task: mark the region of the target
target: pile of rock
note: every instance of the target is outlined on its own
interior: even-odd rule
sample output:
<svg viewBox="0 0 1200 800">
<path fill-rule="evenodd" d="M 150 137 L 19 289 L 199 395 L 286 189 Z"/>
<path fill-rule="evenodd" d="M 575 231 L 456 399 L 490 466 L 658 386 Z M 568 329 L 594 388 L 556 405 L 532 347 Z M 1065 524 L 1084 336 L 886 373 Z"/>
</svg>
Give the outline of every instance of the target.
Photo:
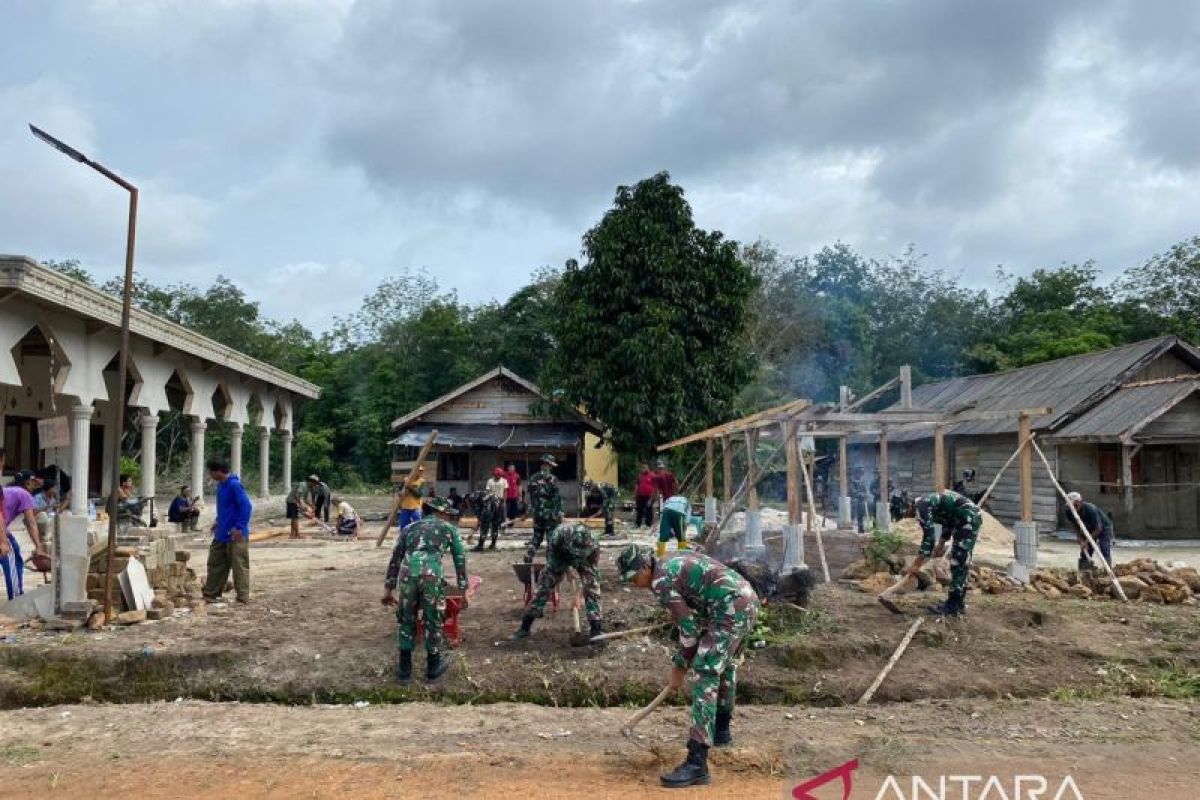
<svg viewBox="0 0 1200 800">
<path fill-rule="evenodd" d="M 1103 569 L 1083 573 L 1064 569 L 1039 569 L 1033 573 L 1028 584 L 1023 584 L 1003 571 L 979 565 L 972 565 L 967 588 L 990 594 L 1000 594 L 1019 591 L 1034 592 L 1049 598 L 1108 599 L 1116 596 L 1111 581 Z M 1197 605 L 1200 593 L 1200 573 L 1195 568 L 1178 565 L 1164 565 L 1152 559 L 1144 558 L 1113 566 L 1119 582 L 1128 599 L 1151 603 Z M 898 576 L 905 570 L 891 561 L 874 563 L 862 559 L 849 565 L 841 576 L 854 588 L 872 594 L 878 594 L 901 580 Z M 923 569 L 897 589 L 898 593 L 930 589 L 939 590 L 950 582 L 949 569 L 945 561 L 939 560 L 925 565 Z"/>
</svg>

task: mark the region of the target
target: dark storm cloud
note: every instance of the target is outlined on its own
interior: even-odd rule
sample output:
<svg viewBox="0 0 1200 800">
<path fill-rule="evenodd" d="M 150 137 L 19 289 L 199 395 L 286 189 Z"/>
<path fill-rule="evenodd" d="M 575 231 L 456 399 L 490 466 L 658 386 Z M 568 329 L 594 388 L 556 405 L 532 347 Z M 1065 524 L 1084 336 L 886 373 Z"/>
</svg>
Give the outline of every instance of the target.
<svg viewBox="0 0 1200 800">
<path fill-rule="evenodd" d="M 576 191 L 593 192 L 664 167 L 690 174 L 775 149 L 903 149 L 941 136 L 950 147 L 963 142 L 948 129 L 1010 103 L 1039 82 L 1058 23 L 1076 13 L 1074 3 L 1004 2 L 971 3 L 944 0 L 918 3 L 760 3 L 699 5 L 691 3 L 476 3 L 430 4 L 419 13 L 376 2 L 354 9 L 343 51 L 357 54 L 356 63 L 340 65 L 328 136 L 333 157 L 359 165 L 375 182 L 414 189 L 453 183 L 557 208 Z M 988 152 L 973 160 L 987 173 Z M 969 183 L 975 176 L 959 169 L 957 179 Z M 884 179 L 879 187 L 888 193 L 897 185 Z M 993 133 L 978 143 L 997 147 Z M 952 200 L 962 187 L 946 185 Z"/>
</svg>

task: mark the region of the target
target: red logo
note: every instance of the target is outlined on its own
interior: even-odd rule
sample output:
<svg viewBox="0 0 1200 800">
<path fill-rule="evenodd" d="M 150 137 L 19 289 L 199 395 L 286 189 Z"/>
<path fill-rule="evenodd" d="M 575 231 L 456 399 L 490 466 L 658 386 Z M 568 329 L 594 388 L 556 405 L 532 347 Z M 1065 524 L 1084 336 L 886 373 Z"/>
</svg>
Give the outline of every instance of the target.
<svg viewBox="0 0 1200 800">
<path fill-rule="evenodd" d="M 857 759 L 852 759 L 846 763 L 793 788 L 790 796 L 796 800 L 817 800 L 809 792 L 840 777 L 842 782 L 842 800 L 849 800 L 853 785 L 852 774 L 858 767 L 859 763 Z"/>
</svg>

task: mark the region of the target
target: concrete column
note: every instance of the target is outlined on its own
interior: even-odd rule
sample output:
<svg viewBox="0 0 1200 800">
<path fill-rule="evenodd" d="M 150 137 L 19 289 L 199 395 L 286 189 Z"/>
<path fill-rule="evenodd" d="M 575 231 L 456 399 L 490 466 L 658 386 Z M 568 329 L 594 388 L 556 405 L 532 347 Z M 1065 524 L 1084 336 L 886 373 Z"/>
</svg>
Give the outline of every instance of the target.
<svg viewBox="0 0 1200 800">
<path fill-rule="evenodd" d="M 716 497 L 706 497 L 704 500 L 704 517 L 705 523 L 714 524 L 717 522 L 717 512 L 718 506 Z"/>
<path fill-rule="evenodd" d="M 1015 561 L 1010 567 L 1009 571 L 1012 576 L 1025 583 L 1029 582 L 1031 574 L 1037 569 L 1038 559 L 1038 530 L 1036 522 L 1017 521 L 1013 526 L 1015 535 L 1014 548 Z"/>
<path fill-rule="evenodd" d="M 890 531 L 890 509 L 889 502 L 885 500 L 880 500 L 876 502 L 875 515 L 876 524 L 879 530 L 886 533 Z"/>
<path fill-rule="evenodd" d="M 766 550 L 762 538 L 761 511 L 756 509 L 746 509 L 745 514 L 746 527 L 744 543 L 744 548 L 746 556 L 752 556 L 761 554 Z"/>
<path fill-rule="evenodd" d="M 848 445 L 847 436 L 840 436 L 839 441 L 839 457 L 838 462 L 839 480 L 838 529 L 850 530 L 853 526 L 852 502 L 849 494 Z"/>
<path fill-rule="evenodd" d="M 157 412 L 143 411 L 140 417 L 140 423 L 142 442 L 142 489 L 141 493 L 143 497 L 154 497 L 156 493 L 156 444 L 158 417 Z"/>
<path fill-rule="evenodd" d="M 785 526 L 784 535 L 784 542 L 785 550 L 781 574 L 789 573 L 805 567 L 804 540 L 800 524 L 789 523 Z"/>
<path fill-rule="evenodd" d="M 243 429 L 240 423 L 231 423 L 229 430 L 230 442 L 230 465 L 231 473 L 240 476 L 242 472 L 243 450 Z"/>
<path fill-rule="evenodd" d="M 260 468 L 259 489 L 258 495 L 263 498 L 270 496 L 270 429 L 264 425 L 260 430 L 259 451 L 259 464 Z"/>
<path fill-rule="evenodd" d="M 844 530 L 849 530 L 853 528 L 854 523 L 852 511 L 852 501 L 850 497 L 846 496 L 839 496 L 838 501 L 838 528 Z"/>
<path fill-rule="evenodd" d="M 290 431 L 281 431 L 282 451 L 282 474 L 284 486 L 289 488 L 289 492 L 292 484 L 292 442 L 293 436 Z M 582 465 L 582 458 L 578 461 Z"/>
<path fill-rule="evenodd" d="M 205 420 L 198 418 L 194 418 L 191 424 L 191 487 L 194 494 L 204 501 L 205 453 L 205 436 L 207 425 Z"/>
<path fill-rule="evenodd" d="M 90 425 L 93 414 L 93 408 L 91 403 L 74 406 L 69 412 L 71 431 L 71 465 L 72 491 L 70 510 L 73 514 L 86 515 L 88 508 L 89 461 L 90 449 Z"/>
</svg>

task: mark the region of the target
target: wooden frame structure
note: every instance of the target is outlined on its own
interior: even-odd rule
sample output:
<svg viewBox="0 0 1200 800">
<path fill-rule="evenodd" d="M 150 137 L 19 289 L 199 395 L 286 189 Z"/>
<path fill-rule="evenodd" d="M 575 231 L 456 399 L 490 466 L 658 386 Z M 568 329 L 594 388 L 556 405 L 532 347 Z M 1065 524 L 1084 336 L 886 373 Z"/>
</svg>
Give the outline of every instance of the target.
<svg viewBox="0 0 1200 800">
<path fill-rule="evenodd" d="M 946 426 L 964 422 L 1018 419 L 1017 443 L 1029 440 L 1033 418 L 1053 413 L 1051 407 L 977 411 L 967 407 L 946 412 L 911 407 L 911 371 L 904 366 L 898 376 L 852 403 L 848 389 L 842 387 L 839 404 L 817 404 L 807 399 L 796 399 L 665 443 L 656 448 L 660 453 L 691 444 L 704 443 L 706 452 L 704 486 L 708 496 L 712 496 L 714 481 L 713 443 L 720 440 L 722 447 L 725 506 L 718 532 L 734 511 L 732 454 L 734 438 L 745 439 L 748 459 L 745 486 L 749 510 L 758 510 L 758 497 L 755 485 L 765 470 L 782 451 L 787 457 L 787 504 L 789 525 L 799 527 L 802 515 L 801 490 L 808 488 L 811 510 L 812 464 L 805 463 L 799 451 L 799 437 L 837 439 L 839 444 L 839 472 L 841 491 L 845 493 L 848 479 L 847 449 L 849 436 L 876 436 L 881 457 L 880 486 L 887 487 L 888 434 L 932 427 L 934 435 L 934 472 L 936 489 L 946 489 L 948 480 L 944 436 Z M 1031 448 L 1024 447 L 1019 454 L 1021 521 L 1033 522 L 1033 469 Z M 901 395 L 901 408 L 875 412 L 860 411 L 861 407 L 898 387 Z M 778 446 L 767 465 L 758 465 L 754 456 L 759 440 L 778 440 Z M 815 510 L 809 511 L 809 529 Z"/>
</svg>

